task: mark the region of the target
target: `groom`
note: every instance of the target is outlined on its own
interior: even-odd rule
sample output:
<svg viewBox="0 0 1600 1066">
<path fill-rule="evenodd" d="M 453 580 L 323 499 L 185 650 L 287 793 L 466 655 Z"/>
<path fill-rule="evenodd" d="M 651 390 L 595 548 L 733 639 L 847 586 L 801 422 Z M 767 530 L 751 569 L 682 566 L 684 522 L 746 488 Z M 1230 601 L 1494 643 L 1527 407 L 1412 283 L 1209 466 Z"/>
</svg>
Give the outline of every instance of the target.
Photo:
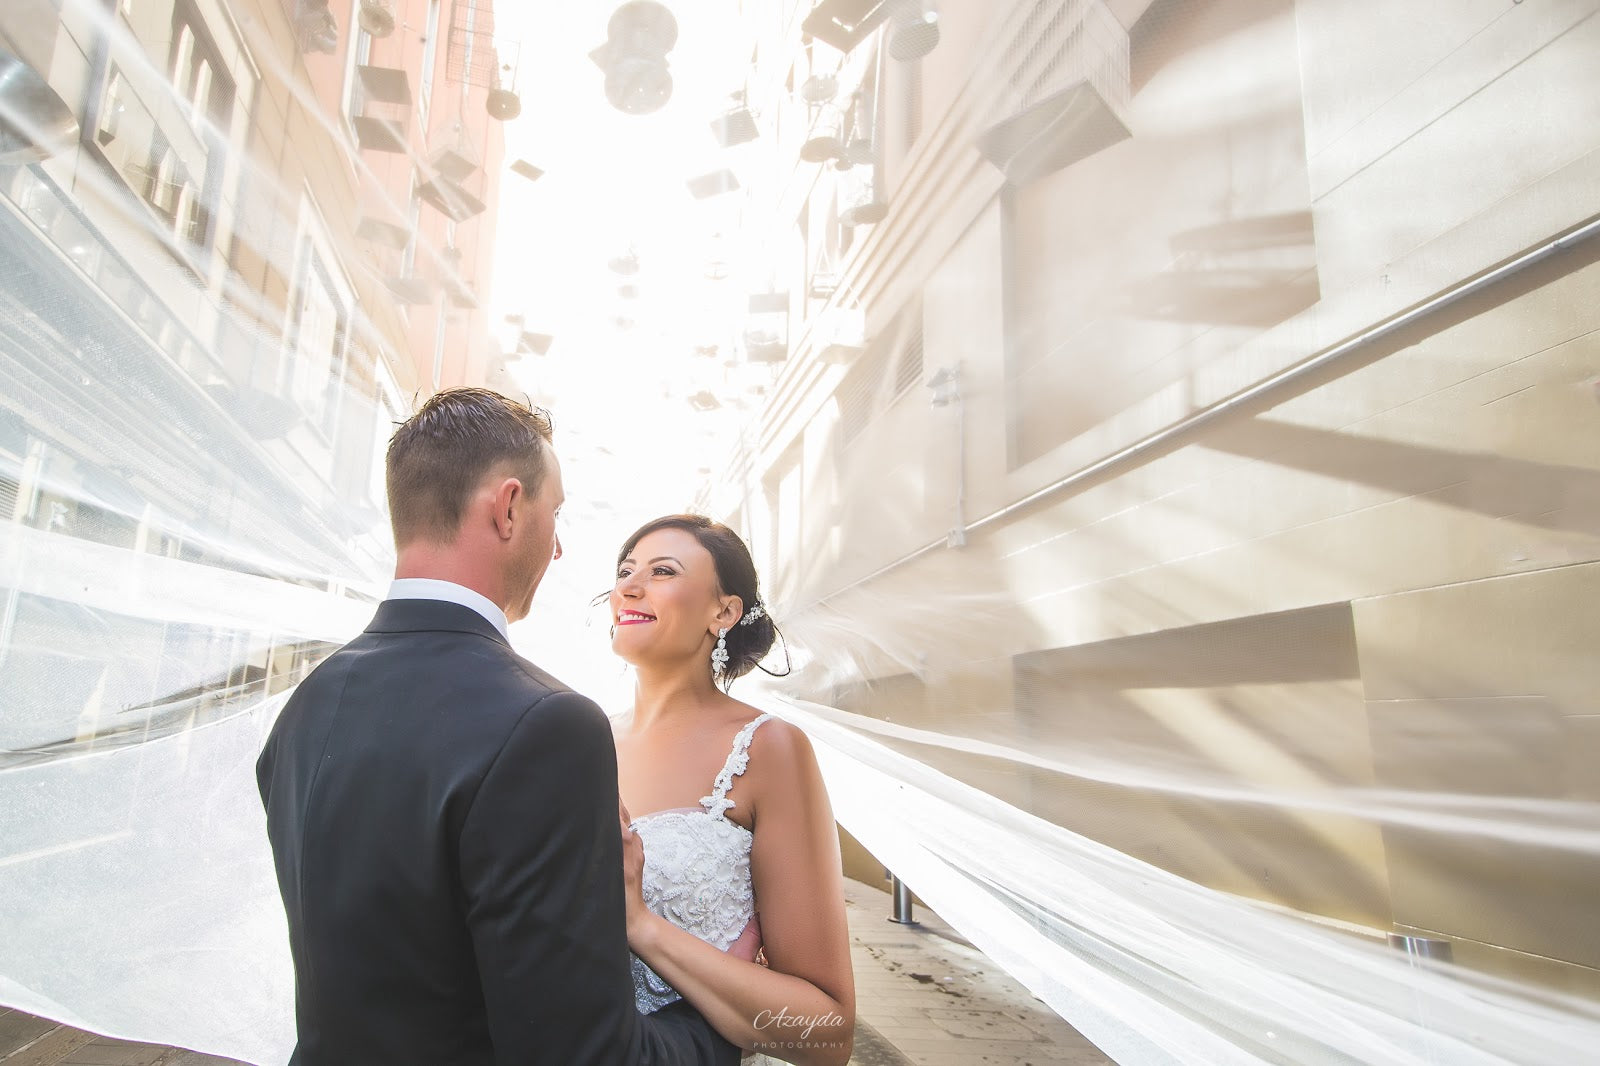
<svg viewBox="0 0 1600 1066">
<path fill-rule="evenodd" d="M 288 924 L 296 978 L 298 1066 L 567 1066 L 735 1064 L 740 1055 L 684 1003 L 642 1018 L 634 1006 L 625 924 L 615 753 L 607 720 L 597 706 L 510 650 L 506 624 L 523 617 L 550 562 L 561 554 L 554 522 L 564 496 L 547 416 L 480 388 L 437 393 L 394 434 L 387 453 L 387 486 L 398 557 L 396 581 L 365 632 L 321 664 L 290 697 L 259 758 L 257 773 Z"/>
</svg>

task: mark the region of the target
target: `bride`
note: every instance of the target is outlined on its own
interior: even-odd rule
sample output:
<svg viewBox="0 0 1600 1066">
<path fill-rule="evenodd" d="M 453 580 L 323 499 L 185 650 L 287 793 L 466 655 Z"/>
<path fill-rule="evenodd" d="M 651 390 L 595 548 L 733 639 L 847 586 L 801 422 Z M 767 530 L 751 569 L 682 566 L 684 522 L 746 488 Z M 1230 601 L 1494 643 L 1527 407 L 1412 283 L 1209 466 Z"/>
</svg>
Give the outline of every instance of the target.
<svg viewBox="0 0 1600 1066">
<path fill-rule="evenodd" d="M 753 669 L 774 642 L 776 629 L 759 597 L 755 568 L 745 545 L 731 529 L 699 515 L 672 515 L 645 524 L 619 551 L 615 584 L 610 594 L 614 650 L 636 670 L 635 705 L 615 723 L 627 879 L 628 926 L 638 1009 L 646 1014 L 683 997 L 725 1038 L 739 1047 L 793 1063 L 841 1066 L 851 1057 L 855 1004 L 836 827 L 812 749 L 800 729 L 727 696 L 730 682 Z"/>
</svg>

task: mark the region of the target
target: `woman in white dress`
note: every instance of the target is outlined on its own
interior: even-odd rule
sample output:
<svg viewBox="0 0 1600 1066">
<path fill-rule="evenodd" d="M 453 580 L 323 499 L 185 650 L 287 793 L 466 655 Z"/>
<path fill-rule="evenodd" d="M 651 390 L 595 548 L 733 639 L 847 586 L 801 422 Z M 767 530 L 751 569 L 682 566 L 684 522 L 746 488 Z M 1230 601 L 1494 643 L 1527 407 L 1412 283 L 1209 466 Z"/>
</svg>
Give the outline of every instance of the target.
<svg viewBox="0 0 1600 1066">
<path fill-rule="evenodd" d="M 620 552 L 612 593 L 613 647 L 636 671 L 635 705 L 615 724 L 628 882 L 628 929 L 639 1009 L 648 1013 L 682 996 L 724 1037 L 741 1048 L 794 1064 L 840 1066 L 849 1060 L 856 1016 L 836 826 L 811 746 L 803 732 L 726 694 L 731 681 L 754 668 L 773 644 L 776 630 L 760 599 L 756 571 L 744 543 L 727 527 L 696 515 L 672 515 L 650 522 L 629 538 Z"/>
</svg>

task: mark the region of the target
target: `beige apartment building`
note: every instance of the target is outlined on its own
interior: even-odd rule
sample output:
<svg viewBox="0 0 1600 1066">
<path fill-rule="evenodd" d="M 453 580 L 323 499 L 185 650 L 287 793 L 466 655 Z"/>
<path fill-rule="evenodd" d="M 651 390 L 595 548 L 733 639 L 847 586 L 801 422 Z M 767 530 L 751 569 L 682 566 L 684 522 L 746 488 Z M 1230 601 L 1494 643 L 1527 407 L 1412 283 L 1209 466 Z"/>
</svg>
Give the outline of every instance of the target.
<svg viewBox="0 0 1600 1066">
<path fill-rule="evenodd" d="M 1600 6 L 1593 1 L 1364 5 L 1328 0 L 953 0 L 907 5 L 880 27 L 871 4 L 829 0 L 762 20 L 751 99 L 780 163 L 752 194 L 788 267 L 759 301 L 750 356 L 782 361 L 766 413 L 731 475 L 700 502 L 750 536 L 776 602 L 827 639 L 800 681 L 813 697 L 878 719 L 1070 760 L 1082 757 L 1275 795 L 1507 797 L 1541 802 L 1600 800 L 1600 405 Z M 1600 956 L 1592 899 L 1600 865 L 1593 853 L 1310 810 L 1287 800 L 1249 805 L 1050 772 L 902 740 L 906 751 L 1013 804 L 1205 885 L 1363 926 L 1449 940 L 1457 961 L 1593 993 Z"/>
<path fill-rule="evenodd" d="M 9 0 L 0 11 L 0 522 L 16 567 L 3 582 L 0 675 L 10 705 L 0 720 L 0 747 L 11 761 L 47 758 L 111 738 L 143 738 L 245 707 L 292 682 L 325 648 L 303 626 L 321 612 L 260 607 L 254 624 L 221 607 L 255 577 L 260 605 L 285 583 L 320 592 L 366 588 L 390 551 L 383 514 L 382 447 L 415 398 L 447 385 L 483 382 L 500 368 L 486 309 L 505 120 L 517 110 L 495 49 L 492 0 Z M 152 575 L 126 584 L 117 604 L 75 574 Z"/>
</svg>

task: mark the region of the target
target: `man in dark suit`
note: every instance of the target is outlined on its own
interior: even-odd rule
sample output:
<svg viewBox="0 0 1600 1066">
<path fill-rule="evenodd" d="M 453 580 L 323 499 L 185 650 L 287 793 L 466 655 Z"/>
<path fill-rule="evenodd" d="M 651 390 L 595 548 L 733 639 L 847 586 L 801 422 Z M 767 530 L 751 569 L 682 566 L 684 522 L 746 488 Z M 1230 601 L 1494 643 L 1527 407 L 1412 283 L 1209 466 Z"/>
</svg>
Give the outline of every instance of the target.
<svg viewBox="0 0 1600 1066">
<path fill-rule="evenodd" d="M 438 393 L 395 433 L 387 453 L 387 485 L 398 556 L 396 581 L 365 632 L 325 661 L 298 687 L 275 724 L 256 767 L 297 971 L 297 1066 L 498 1066 L 737 1063 L 739 1054 L 684 1003 L 642 1018 L 634 1006 L 625 924 L 615 753 L 608 722 L 597 706 L 510 650 L 505 626 L 525 616 L 545 569 L 561 553 L 554 522 L 564 496 L 547 417 L 486 390 L 458 389 Z"/>
</svg>

